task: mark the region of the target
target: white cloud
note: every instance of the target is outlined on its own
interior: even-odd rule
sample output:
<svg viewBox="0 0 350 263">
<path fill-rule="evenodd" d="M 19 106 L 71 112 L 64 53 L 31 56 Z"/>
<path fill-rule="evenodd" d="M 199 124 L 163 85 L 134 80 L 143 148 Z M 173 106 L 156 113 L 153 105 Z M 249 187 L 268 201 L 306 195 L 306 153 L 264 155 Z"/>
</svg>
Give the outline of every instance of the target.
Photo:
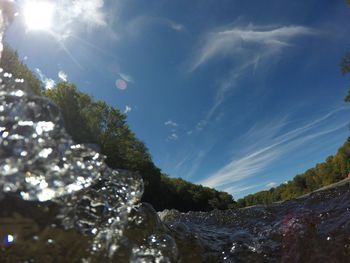
<svg viewBox="0 0 350 263">
<path fill-rule="evenodd" d="M 35 69 L 35 70 L 39 76 L 40 79 L 42 83 L 43 82 L 45 90 L 46 89 L 52 89 L 56 84 L 56 82 L 52 79 L 45 76 L 47 75 L 44 75 L 42 71 L 38 68 Z"/>
<path fill-rule="evenodd" d="M 250 142 L 250 145 L 246 145 L 250 152 L 244 152 L 237 156 L 233 156 L 229 162 L 217 171 L 199 183 L 210 187 L 214 187 L 224 189 L 229 189 L 243 180 L 262 173 L 269 165 L 279 160 L 282 156 L 291 151 L 308 143 L 317 138 L 337 131 L 343 129 L 347 126 L 347 122 L 343 120 L 332 121 L 331 118 L 337 113 L 344 110 L 344 107 L 330 112 L 304 125 L 295 128 L 287 132 L 282 132 L 286 125 L 286 121 L 282 120 L 280 125 L 273 125 L 268 133 L 270 123 L 267 123 L 265 127 L 255 127 L 254 132 L 247 132 L 247 138 L 241 138 L 245 143 Z"/>
<path fill-rule="evenodd" d="M 178 127 L 178 124 L 177 123 L 172 121 L 173 120 L 169 120 L 165 122 L 164 125 L 167 126 Z"/>
<path fill-rule="evenodd" d="M 176 31 L 184 31 L 185 29 L 184 25 L 177 23 L 174 21 L 169 19 L 167 20 L 170 27 L 171 28 Z"/>
<path fill-rule="evenodd" d="M 105 12 L 104 14 L 103 10 L 104 4 L 104 0 L 62 0 L 57 3 L 58 10 L 58 14 L 63 21 L 67 24 L 79 23 L 87 27 L 99 27 L 107 25 Z"/>
<path fill-rule="evenodd" d="M 168 136 L 167 140 L 173 141 L 177 141 L 179 138 L 177 130 L 178 126 L 179 126 L 178 123 L 175 122 L 171 120 L 167 120 L 169 121 L 164 122 L 164 125 L 168 127 L 169 127 L 170 136 Z"/>
<path fill-rule="evenodd" d="M 173 140 L 174 141 L 178 140 L 179 137 L 178 136 L 176 133 L 172 133 L 168 138 L 169 140 Z"/>
<path fill-rule="evenodd" d="M 134 81 L 132 77 L 130 75 L 122 73 L 119 73 L 120 77 L 125 81 L 131 83 L 135 82 Z"/>
<path fill-rule="evenodd" d="M 125 107 L 124 114 L 126 114 L 132 111 L 132 107 L 127 105 Z"/>
<path fill-rule="evenodd" d="M 61 71 L 58 72 L 58 76 L 61 81 L 67 82 L 68 81 L 68 77 L 66 73 L 65 72 L 61 70 Z"/>
<path fill-rule="evenodd" d="M 276 28 L 247 25 L 246 27 L 233 27 L 222 30 L 215 31 L 207 35 L 204 41 L 204 43 L 192 64 L 191 71 L 196 70 L 197 68 L 213 59 L 225 57 L 246 58 L 250 56 L 259 57 L 269 56 L 276 53 L 289 46 L 292 39 L 304 35 L 314 34 L 314 32 L 309 28 L 301 26 L 292 26 L 274 27 Z"/>
<path fill-rule="evenodd" d="M 266 183 L 266 187 L 270 189 L 271 188 L 276 186 L 277 184 L 275 182 L 271 182 L 267 184 Z"/>
</svg>

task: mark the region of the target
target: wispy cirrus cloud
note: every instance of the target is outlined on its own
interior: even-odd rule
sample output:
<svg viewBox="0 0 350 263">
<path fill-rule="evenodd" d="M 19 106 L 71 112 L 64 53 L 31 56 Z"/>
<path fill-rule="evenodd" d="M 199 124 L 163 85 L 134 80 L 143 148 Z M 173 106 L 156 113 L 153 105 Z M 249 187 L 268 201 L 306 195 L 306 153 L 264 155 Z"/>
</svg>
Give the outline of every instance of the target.
<svg viewBox="0 0 350 263">
<path fill-rule="evenodd" d="M 217 171 L 199 183 L 208 186 L 226 190 L 233 194 L 238 193 L 233 190 L 237 188 L 236 184 L 243 184 L 241 188 L 245 188 L 244 180 L 263 173 L 268 166 L 277 161 L 286 154 L 299 147 L 304 146 L 312 141 L 328 134 L 330 134 L 346 128 L 347 122 L 344 114 L 342 116 L 342 118 L 332 118 L 336 115 L 344 112 L 345 108 L 340 108 L 310 121 L 303 125 L 298 126 L 286 132 L 283 132 L 286 128 L 288 122 L 283 120 L 275 125 L 268 123 L 262 127 L 255 127 L 253 131 L 248 132 L 246 138 L 241 138 L 245 143 L 250 142 L 247 146 L 250 152 L 244 152 L 235 156 L 225 165 Z"/>
<path fill-rule="evenodd" d="M 131 75 L 124 73 L 119 73 L 120 77 L 125 81 L 131 83 L 135 82 L 134 81 L 133 77 Z"/>
<path fill-rule="evenodd" d="M 255 26 L 250 24 L 250 25 L 243 27 L 228 27 L 208 33 L 204 40 L 204 44 L 200 48 L 191 66 L 190 71 L 192 71 L 214 59 L 226 57 L 234 57 L 240 59 L 249 57 L 258 63 L 259 59 L 270 56 L 279 52 L 284 48 L 291 46 L 291 41 L 297 37 L 315 34 L 313 30 L 307 27 L 299 26 L 284 26 L 280 27 L 262 26 Z"/>
<path fill-rule="evenodd" d="M 213 103 L 202 120 L 198 122 L 196 129 L 200 132 L 206 126 L 215 115 L 220 106 L 223 104 L 229 93 L 238 88 L 241 80 L 248 73 L 252 73 L 256 72 L 259 66 L 267 62 L 270 64 L 274 61 L 278 61 L 279 55 L 287 48 L 291 48 L 295 39 L 299 37 L 315 35 L 316 33 L 313 29 L 301 26 L 282 26 L 278 27 L 266 26 L 255 26 L 251 24 L 247 26 L 228 26 L 208 33 L 201 41 L 202 43 L 190 64 L 191 64 L 189 71 L 192 72 L 207 64 L 220 59 L 229 59 L 234 62 L 232 67 L 227 69 L 227 71 L 222 73 L 217 84 L 218 88 L 214 97 Z"/>
</svg>

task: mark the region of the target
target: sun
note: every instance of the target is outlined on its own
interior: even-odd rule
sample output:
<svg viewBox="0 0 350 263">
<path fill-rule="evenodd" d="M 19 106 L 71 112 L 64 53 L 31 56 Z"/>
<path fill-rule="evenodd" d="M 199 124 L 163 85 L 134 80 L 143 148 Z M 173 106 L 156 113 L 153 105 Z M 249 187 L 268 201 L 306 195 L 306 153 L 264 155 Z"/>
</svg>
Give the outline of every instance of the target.
<svg viewBox="0 0 350 263">
<path fill-rule="evenodd" d="M 46 1 L 42 1 L 28 0 L 24 6 L 23 10 L 23 14 L 27 28 L 30 30 L 48 30 L 52 28 L 54 11 L 54 5 L 51 3 Z"/>
</svg>

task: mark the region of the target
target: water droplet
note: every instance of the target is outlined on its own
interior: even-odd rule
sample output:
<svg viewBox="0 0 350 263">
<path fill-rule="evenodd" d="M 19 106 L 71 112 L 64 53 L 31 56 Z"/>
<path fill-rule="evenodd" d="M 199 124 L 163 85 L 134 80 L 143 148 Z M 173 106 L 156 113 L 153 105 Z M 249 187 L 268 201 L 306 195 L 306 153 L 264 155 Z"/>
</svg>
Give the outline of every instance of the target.
<svg viewBox="0 0 350 263">
<path fill-rule="evenodd" d="M 9 234 L 6 236 L 6 238 L 5 243 L 8 244 L 10 244 L 14 242 L 15 241 L 15 237 L 13 235 Z"/>
</svg>

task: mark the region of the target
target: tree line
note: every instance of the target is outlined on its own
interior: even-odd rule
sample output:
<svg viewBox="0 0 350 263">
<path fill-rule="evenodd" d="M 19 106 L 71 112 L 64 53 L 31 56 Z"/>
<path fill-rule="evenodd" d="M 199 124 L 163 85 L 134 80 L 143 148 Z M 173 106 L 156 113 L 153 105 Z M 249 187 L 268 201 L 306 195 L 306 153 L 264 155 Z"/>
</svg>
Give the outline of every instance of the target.
<svg viewBox="0 0 350 263">
<path fill-rule="evenodd" d="M 261 204 L 269 204 L 278 201 L 288 200 L 311 192 L 323 187 L 342 180 L 346 178 L 350 171 L 350 138 L 348 138 L 344 145 L 338 149 L 336 155 L 328 157 L 325 162 L 316 165 L 315 167 L 308 170 L 304 173 L 296 176 L 290 181 L 279 186 L 268 190 L 249 195 L 237 201 L 239 207 L 243 207 Z"/>
<path fill-rule="evenodd" d="M 171 178 L 164 174 L 153 162 L 150 154 L 145 144 L 138 139 L 128 126 L 126 115 L 117 108 L 113 107 L 102 101 L 95 100 L 89 95 L 80 91 L 73 83 L 65 82 L 58 83 L 51 89 L 44 90 L 42 82 L 37 77 L 19 58 L 17 53 L 8 46 L 5 46 L 0 66 L 7 72 L 11 73 L 18 78 L 23 78 L 34 93 L 39 96 L 45 96 L 53 100 L 60 109 L 66 129 L 76 143 L 85 144 L 94 144 L 106 157 L 106 164 L 113 169 L 124 169 L 137 172 L 141 175 L 144 181 L 145 189 L 142 201 L 151 203 L 156 210 L 171 209 L 176 209 L 180 211 L 209 211 L 215 209 L 225 209 L 235 207 L 236 204 L 231 195 L 209 188 L 187 182 L 181 179 Z"/>
</svg>

